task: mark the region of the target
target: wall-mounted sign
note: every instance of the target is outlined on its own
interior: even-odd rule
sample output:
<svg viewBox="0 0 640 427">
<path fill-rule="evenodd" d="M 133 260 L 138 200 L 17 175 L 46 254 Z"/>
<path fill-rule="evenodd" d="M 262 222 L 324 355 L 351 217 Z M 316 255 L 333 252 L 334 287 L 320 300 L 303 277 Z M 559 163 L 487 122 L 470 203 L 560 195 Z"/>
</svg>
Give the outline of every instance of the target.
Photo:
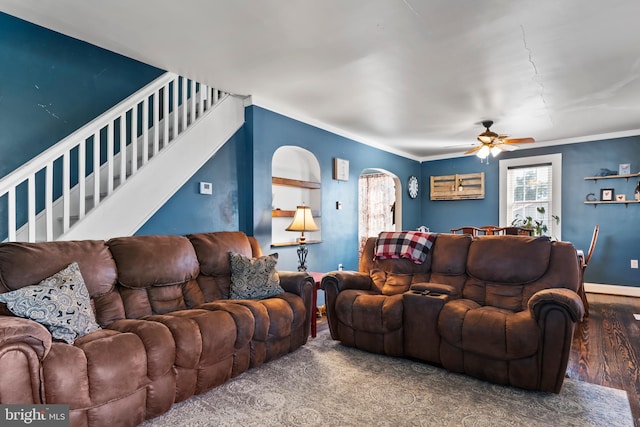
<svg viewBox="0 0 640 427">
<path fill-rule="evenodd" d="M 343 181 L 348 181 L 349 177 L 349 162 L 350 161 L 338 158 L 334 158 L 333 167 L 333 179 Z"/>
</svg>

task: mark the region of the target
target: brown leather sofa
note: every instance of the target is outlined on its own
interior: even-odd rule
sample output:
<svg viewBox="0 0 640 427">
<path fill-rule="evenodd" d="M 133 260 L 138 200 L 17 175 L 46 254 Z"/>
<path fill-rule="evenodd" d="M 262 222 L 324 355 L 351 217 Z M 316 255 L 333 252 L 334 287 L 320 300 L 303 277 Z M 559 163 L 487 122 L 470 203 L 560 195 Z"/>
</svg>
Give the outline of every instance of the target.
<svg viewBox="0 0 640 427">
<path fill-rule="evenodd" d="M 481 236 L 438 234 L 424 264 L 416 264 L 406 259 L 374 260 L 376 238 L 368 239 L 360 260 L 359 272 L 331 272 L 322 279 L 322 286 L 325 291 L 328 322 L 332 338 L 350 346 L 373 352 L 422 360 L 458 372 L 497 383 L 528 389 L 558 393 L 562 387 L 575 325 L 583 316 L 583 305 L 577 292 L 580 282 L 580 272 L 575 248 L 570 243 L 551 241 L 547 237 L 501 236 Z"/>
<path fill-rule="evenodd" d="M 208 390 L 247 370 L 292 351 L 306 343 L 310 327 L 313 279 L 305 273 L 279 273 L 283 294 L 262 300 L 229 300 L 230 281 L 229 250 L 250 257 L 262 256 L 257 240 L 239 232 L 218 232 L 178 236 L 138 236 L 118 238 L 107 241 L 81 241 L 38 243 L 0 243 L 0 293 L 39 283 L 75 260 L 78 264 L 90 295 L 97 322 L 103 328 L 78 338 L 72 345 L 53 339 L 48 330 L 34 321 L 13 316 L 5 307 L 0 307 L 0 404 L 32 403 L 69 404 L 71 426 L 132 426 L 169 410 L 173 403 Z"/>
</svg>

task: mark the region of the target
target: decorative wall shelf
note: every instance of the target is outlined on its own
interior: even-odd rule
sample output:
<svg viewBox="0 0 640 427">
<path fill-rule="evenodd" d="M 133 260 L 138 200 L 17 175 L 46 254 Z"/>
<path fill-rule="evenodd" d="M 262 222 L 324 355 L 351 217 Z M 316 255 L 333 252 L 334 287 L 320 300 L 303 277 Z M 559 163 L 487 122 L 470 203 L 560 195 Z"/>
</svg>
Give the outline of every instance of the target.
<svg viewBox="0 0 640 427">
<path fill-rule="evenodd" d="M 447 175 L 443 176 L 430 176 L 430 200 L 458 200 L 485 199 L 484 171 L 479 173 Z"/>
<path fill-rule="evenodd" d="M 599 200 L 588 200 L 583 203 L 596 207 L 600 204 L 624 204 L 628 208 L 629 204 L 640 204 L 640 201 L 636 200 L 605 200 L 607 201 Z M 596 184 L 597 180 L 606 179 L 624 179 L 628 182 L 630 178 L 640 177 L 640 171 L 639 173 L 620 175 L 594 176 L 584 177 L 584 180 L 593 180 Z"/>
<path fill-rule="evenodd" d="M 627 208 L 629 204 L 639 204 L 640 202 L 640 201 L 634 200 L 627 200 L 623 201 L 586 201 L 583 203 L 587 204 L 594 205 L 595 208 L 599 204 L 625 204 Z"/>
<path fill-rule="evenodd" d="M 622 178 L 627 180 L 627 182 L 629 178 L 640 177 L 640 173 L 634 173 L 636 174 L 620 175 L 596 176 L 594 176 L 584 177 L 584 180 L 592 180 L 597 183 L 597 180 L 606 179 L 620 179 Z"/>
</svg>

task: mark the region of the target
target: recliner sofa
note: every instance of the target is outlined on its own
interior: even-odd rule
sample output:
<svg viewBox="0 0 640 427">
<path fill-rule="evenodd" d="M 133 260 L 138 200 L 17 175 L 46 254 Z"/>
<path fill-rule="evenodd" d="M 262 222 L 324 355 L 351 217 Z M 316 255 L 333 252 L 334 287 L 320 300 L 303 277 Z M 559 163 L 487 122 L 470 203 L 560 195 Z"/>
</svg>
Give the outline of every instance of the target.
<svg viewBox="0 0 640 427">
<path fill-rule="evenodd" d="M 372 352 L 421 360 L 492 382 L 528 389 L 558 393 L 562 387 L 571 345 L 575 323 L 582 320 L 584 309 L 577 291 L 580 284 L 580 272 L 576 250 L 571 243 L 551 241 L 546 237 L 500 236 L 481 236 L 438 234 L 424 262 L 419 264 L 407 259 L 375 259 L 376 238 L 368 238 L 360 259 L 359 272 L 332 272 L 323 277 L 322 287 L 325 291 L 328 322 L 332 338 L 346 345 Z"/>
<path fill-rule="evenodd" d="M 78 338 L 71 344 L 54 339 L 45 327 L 31 320 L 15 316 L 0 303 L 0 404 L 69 404 L 71 426 L 133 426 L 168 411 L 174 403 L 208 390 L 249 369 L 293 351 L 306 343 L 310 327 L 313 279 L 305 273 L 279 271 L 280 283 L 285 292 L 273 297 L 257 300 L 229 300 L 231 277 L 229 251 L 256 258 L 262 255 L 257 240 L 240 232 L 215 232 L 180 236 L 137 236 L 117 238 L 106 241 L 84 241 L 0 244 L 0 294 L 36 284 L 75 261 L 78 265 L 90 296 L 97 323 L 102 328 Z"/>
</svg>

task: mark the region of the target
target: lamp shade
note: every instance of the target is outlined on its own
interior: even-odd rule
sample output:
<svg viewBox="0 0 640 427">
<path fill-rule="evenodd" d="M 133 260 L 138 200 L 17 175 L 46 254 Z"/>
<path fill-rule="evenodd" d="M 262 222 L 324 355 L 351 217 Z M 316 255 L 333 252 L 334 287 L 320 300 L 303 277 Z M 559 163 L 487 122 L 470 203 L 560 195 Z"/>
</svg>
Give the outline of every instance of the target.
<svg viewBox="0 0 640 427">
<path fill-rule="evenodd" d="M 491 150 L 490 149 L 487 145 L 483 145 L 480 150 L 476 153 L 477 157 L 484 159 L 489 155 Z"/>
<path fill-rule="evenodd" d="M 491 148 L 490 151 L 493 157 L 495 157 L 502 152 L 502 151 L 501 147 L 496 145 Z"/>
<path fill-rule="evenodd" d="M 286 229 L 286 231 L 298 231 L 303 233 L 306 231 L 316 231 L 319 229 L 314 220 L 310 207 L 306 206 L 297 206 L 296 212 L 295 212 L 293 220 L 290 225 Z"/>
</svg>

